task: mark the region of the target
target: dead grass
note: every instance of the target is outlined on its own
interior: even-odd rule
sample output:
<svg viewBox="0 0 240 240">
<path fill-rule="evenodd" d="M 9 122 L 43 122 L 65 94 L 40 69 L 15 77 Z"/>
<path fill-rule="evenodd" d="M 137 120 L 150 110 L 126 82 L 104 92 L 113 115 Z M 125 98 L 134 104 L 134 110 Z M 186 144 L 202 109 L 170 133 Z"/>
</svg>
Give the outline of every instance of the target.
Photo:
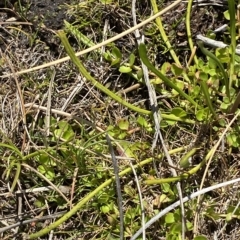
<svg viewBox="0 0 240 240">
<path fill-rule="evenodd" d="M 65 119 L 74 131 L 73 146 L 67 143 L 65 153 L 61 148 L 62 141 L 54 139 L 54 128 L 50 137 L 46 137 L 44 125 L 45 112 L 32 108 L 26 108 L 26 127 L 23 123 L 22 106 L 13 77 L 1 79 L 0 89 L 1 113 L 0 126 L 2 143 L 13 145 L 22 152 L 23 156 L 45 149 L 45 154 L 53 160 L 52 166 L 55 176 L 51 181 L 56 188 L 66 187 L 68 191 L 63 193 L 74 206 L 85 196 L 113 175 L 113 168 L 105 140 L 96 130 L 89 126 L 82 125 L 72 119 Z M 0 9 L 1 22 L 6 22 L 10 17 L 22 16 L 13 22 L 22 21 L 22 24 L 9 23 L 0 25 L 0 75 L 12 73 L 10 63 L 15 72 L 55 60 L 67 55 L 59 40 L 54 34 L 55 31 L 63 28 L 63 20 L 66 19 L 78 27 L 80 31 L 96 43 L 102 41 L 104 25 L 108 25 L 108 38 L 126 30 L 132 25 L 131 10 L 131 1 L 119 1 L 119 4 L 103 4 L 99 1 L 89 1 L 73 4 L 55 0 L 53 5 L 43 0 L 44 8 L 33 4 L 28 8 L 29 14 L 22 15 L 19 8 L 6 1 L 5 9 Z M 144 185 L 143 180 L 157 176 L 163 178 L 171 177 L 170 167 L 157 157 L 163 151 L 159 143 L 152 154 L 149 147 L 155 135 L 137 124 L 138 115 L 112 100 L 86 81 L 77 71 L 72 63 L 68 61 L 55 66 L 56 74 L 54 81 L 51 104 L 51 108 L 65 111 L 95 123 L 105 131 L 110 126 L 117 129 L 120 119 L 127 119 L 130 125 L 129 130 L 133 130 L 124 140 L 126 144 L 139 143 L 135 152 L 135 161 L 139 162 L 149 157 L 155 158 L 158 173 L 152 163 L 140 168 L 137 173 L 141 184 L 146 216 L 148 220 L 159 211 L 178 198 L 174 183 L 169 184 L 170 191 L 164 193 L 164 187 Z M 56 220 L 55 214 L 69 211 L 70 207 L 56 191 L 44 191 L 17 194 L 16 191 L 35 189 L 49 185 L 41 176 L 25 167 L 21 167 L 21 173 L 14 192 L 9 192 L 17 169 L 11 167 L 11 161 L 17 159 L 14 152 L 2 146 L 0 150 L 1 155 L 0 166 L 1 177 L 0 181 L 1 217 L 1 239 L 22 239 L 23 233 L 30 234 L 45 228 Z M 86 204 L 84 208 L 54 231 L 54 239 L 118 239 L 118 224 L 117 198 L 114 183 Z M 238 186 L 220 189 L 205 196 L 201 204 L 198 232 L 210 239 L 224 227 L 227 212 L 239 202 Z M 218 135 L 208 131 L 202 133 L 200 123 L 190 126 L 182 122 L 162 128 L 168 150 L 190 145 L 197 141 L 206 142 L 193 158 L 194 164 L 198 164 L 218 139 Z M 136 83 L 133 77 L 119 72 L 117 66 L 113 67 L 96 53 L 90 53 L 81 57 L 82 62 L 90 73 L 105 86 L 115 92 L 123 91 Z M 21 88 L 24 104 L 34 103 L 40 106 L 47 106 L 47 96 L 53 68 L 48 68 L 15 77 Z M 190 54 L 187 42 L 186 31 L 183 20 L 186 10 L 186 3 L 182 3 L 177 9 L 166 14 L 162 19 L 174 48 L 184 66 Z M 133 174 L 128 174 L 121 179 L 127 240 L 141 227 L 141 212 L 139 206 L 136 184 L 133 180 Z M 232 153 L 218 151 L 210 168 L 205 183 L 205 187 L 237 177 L 239 173 L 239 149 L 234 149 Z M 223 7 L 193 6 L 191 26 L 194 37 L 198 32 L 205 33 L 223 24 Z M 158 33 L 153 33 L 154 22 L 142 30 L 146 37 L 150 59 L 159 67 L 166 61 L 172 61 Z M 148 93 L 144 84 L 140 83 L 139 87 L 128 93 L 121 95 L 126 101 L 149 110 Z M 120 50 L 123 56 L 123 61 L 127 61 L 129 56 L 133 51 L 137 57 L 136 39 L 132 33 L 114 43 Z M 239 213 L 236 213 L 234 219 L 230 221 L 217 239 L 239 239 Z M 147 230 L 147 239 L 166 239 L 166 233 L 171 228 L 161 219 Z M 199 187 L 204 169 L 182 182 L 184 195 L 191 193 Z M 159 105 L 162 111 L 169 113 L 178 103 L 176 99 L 160 96 Z M 151 3 L 139 2 L 137 8 L 137 17 L 140 22 L 151 14 Z M 186 204 L 187 220 L 194 222 L 196 202 L 192 201 Z M 56 15 L 44 18 L 44 11 L 49 8 L 53 12 L 57 4 L 64 5 L 61 11 L 56 11 Z M 75 51 L 86 48 L 85 44 L 80 45 L 70 34 L 69 39 Z M 38 158 L 31 157 L 25 163 L 37 170 L 40 163 Z M 102 213 L 107 201 L 114 207 L 106 214 Z M 16 226 L 3 231 L 3 228 L 27 220 L 31 222 Z M 176 165 L 184 153 L 174 154 L 173 159 Z M 119 160 L 120 170 L 124 170 L 129 162 Z M 76 91 L 74 97 L 63 110 L 64 105 L 73 91 Z M 165 203 L 158 200 L 165 193 L 170 200 Z M 59 121 L 65 118 L 52 113 L 52 117 Z M 189 230 L 185 239 L 193 239 L 193 233 Z M 34 16 L 41 13 L 42 20 L 34 21 Z M 123 153 L 116 147 L 115 154 L 121 157 Z M 150 117 L 146 117 L 147 121 L 154 127 Z M 75 145 L 85 148 L 81 152 Z M 47 151 L 52 147 L 56 147 L 56 151 Z M 165 1 L 162 7 L 168 5 L 170 1 Z M 114 129 L 115 139 L 119 137 Z M 37 25 L 41 21 L 45 26 Z M 34 25 L 24 24 L 28 21 Z M 113 45 L 106 47 L 109 51 Z M 141 65 L 138 58 L 136 64 Z M 52 216 L 45 220 L 44 216 Z M 177 170 L 180 175 L 183 170 Z M 213 219 L 216 214 L 219 219 Z M 134 215 L 133 220 L 129 215 Z M 41 221 L 35 221 L 37 217 Z"/>
</svg>

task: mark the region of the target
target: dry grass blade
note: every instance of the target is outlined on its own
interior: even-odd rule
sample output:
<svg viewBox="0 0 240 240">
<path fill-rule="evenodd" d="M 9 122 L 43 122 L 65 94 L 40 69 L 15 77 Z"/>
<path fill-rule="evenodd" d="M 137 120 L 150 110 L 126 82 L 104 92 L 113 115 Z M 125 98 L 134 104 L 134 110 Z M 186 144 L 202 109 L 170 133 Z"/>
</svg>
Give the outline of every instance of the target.
<svg viewBox="0 0 240 240">
<path fill-rule="evenodd" d="M 204 194 L 210 191 L 230 185 L 235 183 L 240 182 L 240 178 L 238 178 L 233 180 L 232 180 L 214 185 L 207 188 L 205 188 L 189 195 L 190 196 L 185 197 L 182 199 L 183 203 L 184 203 Z M 177 201 L 166 208 L 159 213 L 146 223 L 145 228 L 146 229 L 151 226 L 151 225 L 169 212 L 171 211 L 180 205 L 180 201 Z M 130 240 L 136 240 L 138 236 L 142 233 L 143 229 L 142 228 L 138 230 Z"/>
<path fill-rule="evenodd" d="M 229 127 L 229 123 L 239 111 L 239 89 L 240 63 L 239 56 L 235 55 L 235 38 L 240 36 L 240 9 L 230 0 L 117 1 L 88 1 L 54 0 L 29 5 L 27 1 L 10 1 L 0 2 L 0 105 L 0 173 L 0 196 L 1 200 L 0 239 L 56 239 L 74 238 L 89 239 L 173 239 L 180 240 L 203 236 L 207 239 L 240 239 L 238 224 L 240 218 L 239 191 L 239 182 L 233 186 L 223 187 L 238 181 L 240 170 L 239 156 L 240 140 L 240 117 Z M 63 215 L 48 220 L 44 217 L 60 210 L 65 210 Z M 203 52 L 195 48 L 200 38 L 204 41 Z M 225 134 L 224 139 L 217 148 L 216 143 Z M 196 193 L 194 189 L 210 187 Z M 193 220 L 199 213 L 199 220 L 194 224 Z M 34 219 L 42 217 L 42 221 L 37 223 Z M 214 186 L 230 179 L 235 180 Z M 232 79 L 231 84 L 227 84 L 227 78 Z M 196 214 L 197 207 L 201 207 L 201 211 Z M 202 202 L 198 203 L 200 194 Z"/>
<path fill-rule="evenodd" d="M 47 106 L 46 117 L 46 123 L 45 128 L 46 132 L 46 136 L 49 136 L 50 132 L 50 127 L 51 111 L 51 99 L 53 86 L 56 73 L 56 71 L 54 68 L 53 71 L 49 85 L 48 94 Z"/>
<path fill-rule="evenodd" d="M 178 0 L 173 3 L 158 13 L 149 18 L 135 26 L 111 38 L 105 41 L 87 49 L 76 53 L 75 55 L 78 56 L 80 56 L 95 50 L 99 48 L 117 40 L 121 38 L 126 35 L 127 35 L 149 23 L 155 19 L 156 18 L 166 13 L 176 6 L 182 2 L 182 0 Z M 18 75 L 31 72 L 42 69 L 48 67 L 57 65 L 57 64 L 65 62 L 70 60 L 70 57 L 64 57 L 64 58 L 51 62 L 35 67 L 34 67 L 30 69 L 22 70 L 15 73 Z M 13 75 L 11 74 L 5 74 L 7 75 L 0 76 L 1 78 L 5 78 Z"/>
<path fill-rule="evenodd" d="M 203 187 L 204 182 L 206 178 L 209 168 L 209 167 L 211 163 L 215 153 L 219 147 L 222 141 L 224 141 L 224 138 L 227 132 L 230 128 L 231 126 L 238 117 L 240 113 L 240 110 L 234 117 L 229 124 L 228 124 L 223 133 L 216 144 L 214 146 L 210 153 L 211 155 L 205 169 L 199 189 L 201 190 Z M 197 209 L 195 216 L 194 223 L 194 233 L 197 233 L 197 224 L 199 215 L 199 211 L 201 206 L 200 205 L 201 197 L 199 194 L 197 201 Z"/>
<path fill-rule="evenodd" d="M 25 148 L 26 140 L 26 135 L 28 134 L 30 140 L 30 134 L 29 136 L 28 131 L 26 125 L 27 124 L 26 121 L 26 112 L 24 104 L 24 99 L 22 93 L 17 77 L 16 73 L 11 62 L 10 63 L 10 59 L 6 58 L 6 59 L 11 70 L 13 74 L 13 77 L 15 81 L 19 97 L 20 101 L 20 106 L 22 114 L 22 119 L 25 131 L 24 130 L 24 134 L 22 144 L 22 152 Z"/>
</svg>

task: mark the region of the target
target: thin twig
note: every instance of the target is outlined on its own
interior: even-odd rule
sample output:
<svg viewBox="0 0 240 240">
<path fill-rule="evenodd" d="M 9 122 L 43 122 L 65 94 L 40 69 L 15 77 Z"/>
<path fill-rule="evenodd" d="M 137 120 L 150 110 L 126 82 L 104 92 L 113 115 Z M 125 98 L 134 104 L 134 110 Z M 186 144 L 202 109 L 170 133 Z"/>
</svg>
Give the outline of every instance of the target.
<svg viewBox="0 0 240 240">
<path fill-rule="evenodd" d="M 17 78 L 17 75 L 12 65 L 12 64 L 8 58 L 6 56 L 6 59 L 10 68 L 11 69 L 13 78 L 14 78 L 17 89 L 18 94 L 20 99 L 20 105 L 22 116 L 22 120 L 24 127 L 24 132 L 22 144 L 22 151 L 24 151 L 26 142 L 26 134 L 27 136 L 27 133 L 30 140 L 30 136 L 27 129 L 26 120 L 26 112 L 24 104 L 24 100 L 22 92 Z"/>
<path fill-rule="evenodd" d="M 190 194 L 190 195 L 185 197 L 182 199 L 183 203 L 184 203 L 193 199 L 210 191 L 230 185 L 240 181 L 240 178 L 239 178 L 225 182 L 217 184 L 213 186 L 208 187 L 194 193 Z M 151 226 L 151 225 L 157 221 L 162 217 L 180 205 L 180 201 L 177 201 L 166 208 L 156 215 L 150 220 L 145 224 L 145 229 L 146 229 Z M 130 240 L 136 240 L 143 230 L 141 227 L 131 238 Z"/>
<path fill-rule="evenodd" d="M 65 102 L 63 106 L 61 108 L 62 111 L 65 111 L 67 107 L 72 101 L 74 98 L 80 91 L 81 90 L 84 83 L 83 79 L 82 81 L 82 76 L 81 78 L 79 74 L 77 77 L 79 81 L 77 84 L 77 87 L 76 85 L 66 101 Z"/>
<path fill-rule="evenodd" d="M 199 189 L 201 190 L 203 186 L 206 176 L 208 172 L 208 170 L 214 155 L 220 144 L 222 142 L 225 135 L 229 129 L 232 124 L 236 119 L 239 116 L 240 112 L 240 111 L 239 111 L 227 126 L 223 133 L 216 144 L 214 146 L 211 152 L 210 153 L 211 155 L 205 168 L 201 183 Z M 199 213 L 200 207 L 201 207 L 199 203 L 200 203 L 200 198 L 201 196 L 199 194 L 197 201 L 197 205 L 196 203 L 197 208 L 194 220 L 194 233 L 198 232 L 197 231 L 197 225 Z"/>
<path fill-rule="evenodd" d="M 227 225 L 228 225 L 229 221 L 226 221 L 224 225 L 218 233 L 217 236 L 217 237 L 221 236 L 219 235 L 223 233 L 224 229 L 226 229 Z M 239 208 L 240 205 L 240 201 L 238 201 L 237 205 L 235 207 L 230 216 L 231 219 L 232 217 Z"/>
<path fill-rule="evenodd" d="M 144 75 L 145 82 L 148 89 L 149 94 L 149 98 L 153 114 L 155 127 L 155 139 L 153 142 L 151 150 L 153 151 L 156 145 L 158 138 L 160 139 L 161 145 L 162 143 L 164 153 L 167 159 L 169 165 L 174 166 L 175 166 L 171 158 L 167 148 L 164 141 L 160 128 L 161 114 L 159 109 L 157 100 L 156 93 L 154 86 L 150 83 L 149 78 L 147 67 L 142 63 L 142 67 Z M 184 206 L 182 200 L 183 195 L 182 194 L 181 185 L 178 181 L 176 185 L 177 189 L 179 198 L 181 203 L 180 205 L 181 209 L 182 227 L 182 239 L 185 239 L 185 213 Z M 170 168 L 171 174 L 172 172 L 173 177 L 176 177 L 177 175 L 175 168 Z M 156 6 L 156 2 L 151 0 L 152 6 Z M 137 44 L 143 43 L 143 39 L 139 39 Z M 159 17 L 155 19 L 157 21 Z"/>
<path fill-rule="evenodd" d="M 229 185 L 234 183 L 240 181 L 240 178 L 233 180 L 219 184 L 203 189 L 192 194 L 182 199 L 183 204 L 184 203 L 196 197 L 200 196 L 205 193 L 221 187 Z M 146 223 L 145 227 L 147 228 L 150 226 L 160 218 L 173 209 L 180 205 L 180 200 L 178 201 L 166 208 Z M 222 134 L 219 140 L 214 147 L 214 152 L 215 152 L 220 144 L 222 139 L 226 134 L 228 130 L 235 120 L 236 120 L 240 113 L 240 110 L 231 121 L 226 128 Z M 142 233 L 143 229 L 142 228 L 137 231 L 137 233 L 129 240 L 134 240 Z M 213 154 L 212 154 L 210 158 L 214 157 L 213 156 Z"/>
<path fill-rule="evenodd" d="M 7 226 L 3 228 L 0 228 L 0 233 L 2 233 L 9 230 L 29 223 L 42 221 L 55 218 L 63 215 L 68 211 L 61 211 L 61 212 L 54 214 L 45 216 L 38 218 L 29 219 L 29 220 L 20 221 L 12 225 Z"/>
<path fill-rule="evenodd" d="M 14 194 L 19 195 L 19 194 L 34 193 L 42 192 L 46 191 L 50 191 L 55 190 L 52 186 L 48 186 L 46 187 L 41 187 L 30 189 L 25 189 L 17 190 L 16 192 L 12 193 L 9 192 L 0 194 L 0 196 L 10 197 L 11 196 Z M 58 189 L 65 194 L 69 194 L 70 189 L 69 188 L 68 186 L 58 186 Z"/>
<path fill-rule="evenodd" d="M 141 191 L 138 188 L 139 199 L 141 208 L 142 222 L 143 233 L 142 236 L 143 240 L 147 239 L 146 238 L 145 227 L 145 217 L 144 208 Z M 133 25 L 135 26 L 137 25 L 136 14 L 136 0 L 133 0 L 132 3 L 132 9 Z M 149 88 L 148 82 L 149 84 L 148 70 L 146 66 L 141 62 L 143 72 L 146 84 Z M 140 33 L 138 29 L 137 28 L 134 32 L 135 36 L 137 40 L 138 45 L 144 42 L 144 36 L 141 37 Z M 153 164 L 155 164 L 155 161 L 153 161 Z M 137 181 L 138 183 L 138 178 Z M 138 187 L 140 188 L 140 186 Z M 154 143 L 153 144 L 154 146 Z M 153 148 L 152 149 L 153 151 Z M 156 169 L 156 166 L 155 167 Z"/>
<path fill-rule="evenodd" d="M 119 175 L 119 171 L 118 162 L 116 159 L 113 148 L 111 142 L 111 141 L 108 134 L 106 134 L 106 137 L 109 148 L 110 153 L 112 157 L 113 166 L 114 170 L 116 185 L 116 187 L 118 198 L 119 213 L 120 219 L 120 240 L 124 240 L 124 221 L 123 208 L 122 199 L 121 188 Z"/>
<path fill-rule="evenodd" d="M 79 169 L 77 166 L 74 170 L 72 184 L 71 188 L 70 201 L 70 209 L 74 206 L 72 205 L 74 192 L 74 191 L 77 179 L 77 176 Z"/>
<path fill-rule="evenodd" d="M 225 48 L 230 46 L 224 43 L 225 42 L 218 41 L 205 37 L 204 36 L 199 34 L 199 35 L 196 36 L 197 40 L 200 40 L 205 44 L 211 47 L 218 48 Z M 236 54 L 239 55 L 240 55 L 240 49 L 236 48 Z"/>
<path fill-rule="evenodd" d="M 42 174 L 36 170 L 32 167 L 27 164 L 23 163 L 21 165 L 30 170 L 34 172 L 47 182 L 48 184 L 52 186 L 55 191 L 59 193 L 68 204 L 70 204 L 70 202 L 67 197 L 63 194 L 63 192 L 50 181 Z"/>
</svg>

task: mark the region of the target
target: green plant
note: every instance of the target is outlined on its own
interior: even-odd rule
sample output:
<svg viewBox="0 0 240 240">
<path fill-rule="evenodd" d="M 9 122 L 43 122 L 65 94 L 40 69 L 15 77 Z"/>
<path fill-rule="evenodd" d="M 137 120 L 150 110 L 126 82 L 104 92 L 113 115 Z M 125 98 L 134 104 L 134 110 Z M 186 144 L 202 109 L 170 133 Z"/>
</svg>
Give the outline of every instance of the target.
<svg viewBox="0 0 240 240">
<path fill-rule="evenodd" d="M 205 176 L 209 176 L 205 185 L 212 185 L 238 174 L 237 159 L 240 144 L 239 131 L 239 96 L 240 58 L 235 53 L 238 38 L 239 22 L 233 1 L 228 0 L 229 8 L 224 14 L 230 26 L 223 34 L 215 34 L 212 29 L 202 30 L 210 38 L 220 38 L 231 47 L 213 50 L 198 42 L 199 51 L 195 54 L 193 62 L 187 60 L 194 45 L 191 31 L 197 29 L 191 19 L 196 10 L 192 10 L 193 0 L 188 1 L 186 11 L 180 6 L 165 18 L 159 17 L 139 31 L 145 35 L 145 42 L 137 48 L 131 34 L 124 33 L 120 39 L 93 51 L 85 48 L 93 48 L 105 39 L 125 30 L 132 24 L 130 13 L 133 7 L 126 1 L 91 1 L 72 2 L 65 6 L 72 19 L 68 21 L 64 20 L 64 29 L 49 37 L 61 38 L 64 49 L 69 57 L 59 61 L 54 81 L 49 134 L 45 133 L 47 122 L 45 118 L 46 102 L 45 96 L 49 83 L 44 70 L 30 74 L 33 64 L 29 65 L 28 74 L 18 77 L 19 72 L 12 74 L 20 84 L 24 99 L 21 106 L 9 92 L 2 100 L 1 127 L 9 136 L 2 133 L 0 147 L 1 160 L 0 164 L 3 174 L 2 183 L 9 183 L 9 193 L 26 188 L 26 200 L 29 189 L 33 201 L 28 202 L 32 210 L 44 215 L 61 208 L 66 212 L 47 226 L 40 221 L 36 224 L 21 226 L 18 231 L 27 231 L 26 238 L 35 239 L 50 233 L 56 238 L 119 239 L 121 229 L 120 225 L 124 224 L 124 238 L 130 238 L 147 222 L 164 209 L 178 200 L 178 195 L 175 183 L 181 181 L 184 197 L 202 187 L 198 182 L 204 182 Z M 234 221 L 240 219 L 239 206 L 235 206 L 239 197 L 238 192 L 234 190 L 234 197 L 229 196 L 228 188 L 216 190 L 211 194 L 205 193 L 203 204 L 191 198 L 185 205 L 186 239 L 203 240 L 208 239 L 212 232 L 202 231 L 195 235 L 197 223 L 194 218 L 199 213 L 203 224 L 227 223 L 231 229 Z M 163 238 L 180 240 L 182 236 L 182 218 L 180 209 L 176 208 L 169 212 L 151 226 L 145 233 L 145 239 Z M 149 98 L 149 94 L 146 90 L 142 62 L 147 66 L 150 83 L 156 92 L 160 118 L 161 134 L 175 166 L 167 164 L 160 144 L 157 139 Z M 117 174 L 113 169 L 113 157 L 119 169 L 120 189 L 122 194 L 123 222 L 121 220 L 115 181 Z M 135 10 L 140 23 L 151 14 L 151 9 L 142 2 Z M 23 37 L 29 35 L 31 50 L 38 44 L 43 44 L 39 41 L 38 31 L 29 32 L 25 27 Z M 20 55 L 12 53 L 2 57 L 1 66 L 6 77 L 9 66 L 5 66 L 5 60 L 11 56 L 15 65 Z M 21 16 L 27 16 L 28 6 L 23 3 L 17 2 L 15 6 Z M 165 3 L 150 0 L 153 13 L 158 13 Z M 52 44 L 45 57 L 45 44 L 41 49 L 41 61 L 48 62 L 52 49 Z M 102 78 L 98 74 L 98 62 L 104 62 L 108 67 Z M 205 18 L 210 15 L 215 19 L 220 10 L 212 14 L 214 7 L 207 8 L 201 7 L 205 10 Z M 11 36 L 18 36 L 20 27 L 5 30 Z M 51 186 L 51 191 L 35 193 L 36 187 Z M 111 139 L 113 150 L 110 155 L 106 137 L 106 133 Z M 75 86 L 79 83 L 83 84 L 71 100 L 69 94 L 76 90 Z M 176 41 L 182 33 L 180 40 L 190 44 L 182 48 Z M 231 205 L 221 208 L 222 202 L 231 197 Z M 61 105 L 66 99 L 70 100 L 65 113 Z M 185 21 L 188 36 L 184 36 L 182 25 Z M 170 173 L 171 167 L 177 170 L 177 176 L 173 177 Z M 123 91 L 136 85 L 139 87 L 132 92 Z M 9 86 L 3 81 L 4 87 L 11 93 Z M 76 54 L 77 49 L 84 49 L 87 51 Z M 59 64 L 69 58 L 70 64 Z M 51 57 L 59 56 L 59 48 Z M 62 192 L 62 187 L 67 187 L 68 192 Z M 27 122 L 22 123 L 26 113 Z M 10 44 L 6 53 L 12 49 Z M 11 238 L 11 234 L 4 238 Z M 15 204 L 16 199 L 11 199 Z M 16 64 L 16 68 L 22 67 Z"/>
</svg>

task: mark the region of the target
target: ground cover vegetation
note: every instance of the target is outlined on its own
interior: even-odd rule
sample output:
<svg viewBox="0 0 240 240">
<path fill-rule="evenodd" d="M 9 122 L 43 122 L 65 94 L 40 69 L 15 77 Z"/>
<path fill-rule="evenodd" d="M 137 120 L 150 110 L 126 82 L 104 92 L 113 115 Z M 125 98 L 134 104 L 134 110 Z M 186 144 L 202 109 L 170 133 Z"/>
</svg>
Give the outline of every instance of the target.
<svg viewBox="0 0 240 240">
<path fill-rule="evenodd" d="M 1 138 L 0 147 L 0 233 L 1 239 L 175 239 L 240 239 L 239 224 L 240 213 L 239 202 L 239 147 L 240 143 L 239 114 L 240 94 L 239 90 L 240 60 L 238 48 L 240 33 L 240 21 L 239 2 L 230 0 L 204 1 L 176 1 L 162 0 L 136 1 L 88 0 L 84 1 L 54 0 L 50 1 L 20 0 L 5 0 L 0 2 L 0 99 L 1 103 L 0 134 Z"/>
</svg>

